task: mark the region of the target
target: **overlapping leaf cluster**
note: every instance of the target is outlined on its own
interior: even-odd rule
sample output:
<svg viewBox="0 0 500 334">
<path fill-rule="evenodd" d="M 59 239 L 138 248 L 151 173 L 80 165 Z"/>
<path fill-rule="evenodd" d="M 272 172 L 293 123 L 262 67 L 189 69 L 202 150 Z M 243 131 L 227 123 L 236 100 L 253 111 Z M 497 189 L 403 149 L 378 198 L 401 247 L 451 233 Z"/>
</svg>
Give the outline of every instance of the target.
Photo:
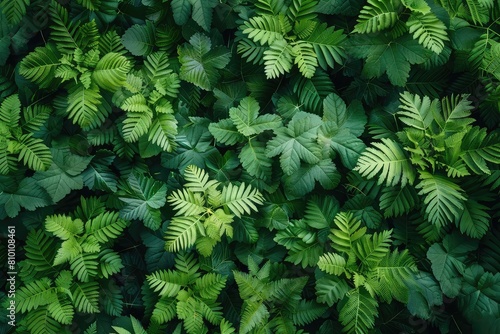
<svg viewBox="0 0 500 334">
<path fill-rule="evenodd" d="M 0 290 L 0 331 L 23 333 L 375 333 L 428 332 L 495 333 L 500 331 L 500 236 L 499 223 L 500 161 L 500 3 L 490 0 L 82 0 L 72 1 L 0 0 L 0 227 L 16 226 L 17 288 L 15 298 Z M 16 328 L 8 325 L 7 308 L 13 297 L 16 303 Z M 0 259 L 7 269 L 7 243 L 1 242 Z"/>
</svg>

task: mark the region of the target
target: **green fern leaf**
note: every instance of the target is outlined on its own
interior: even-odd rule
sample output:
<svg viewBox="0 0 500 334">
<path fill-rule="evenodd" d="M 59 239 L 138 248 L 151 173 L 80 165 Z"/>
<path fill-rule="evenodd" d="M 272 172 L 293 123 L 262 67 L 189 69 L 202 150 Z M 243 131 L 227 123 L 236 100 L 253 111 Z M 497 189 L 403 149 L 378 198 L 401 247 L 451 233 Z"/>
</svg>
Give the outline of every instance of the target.
<svg viewBox="0 0 500 334">
<path fill-rule="evenodd" d="M 73 299 L 75 307 L 79 312 L 92 313 L 99 313 L 99 285 L 97 282 L 79 283 L 75 282 L 72 288 Z"/>
<path fill-rule="evenodd" d="M 22 321 L 26 324 L 26 327 L 30 333 L 44 334 L 59 333 L 64 329 L 61 324 L 51 317 L 50 313 L 47 309 L 47 307 L 40 307 L 30 312 L 26 316 Z"/>
<path fill-rule="evenodd" d="M 53 268 L 53 263 L 57 247 L 55 243 L 57 239 L 53 238 L 48 235 L 42 230 L 31 230 L 26 239 L 26 244 L 24 248 L 26 256 L 26 261 L 31 265 L 38 271 L 43 272 L 50 272 Z"/>
<path fill-rule="evenodd" d="M 176 297 L 186 284 L 187 286 L 188 279 L 187 275 L 182 275 L 177 272 L 175 272 L 168 270 L 161 270 L 163 271 L 158 271 L 147 276 L 147 280 L 150 286 L 154 291 L 159 293 L 160 296 L 169 298 L 170 297 Z"/>
<path fill-rule="evenodd" d="M 393 186 L 401 183 L 401 186 L 405 186 L 408 183 L 413 184 L 415 177 L 415 172 L 411 164 L 409 159 L 401 148 L 398 143 L 390 139 L 382 138 L 382 143 L 376 142 L 371 145 L 375 146 L 367 148 L 360 157 L 354 170 L 359 172 L 363 176 L 370 179 L 379 174 L 378 184 L 386 183 L 386 186 Z"/>
<path fill-rule="evenodd" d="M 3 122 L 6 127 L 13 129 L 17 127 L 20 119 L 21 107 L 21 103 L 17 94 L 16 95 L 12 95 L 3 100 L 0 106 L 0 122 Z"/>
<path fill-rule="evenodd" d="M 380 209 L 384 210 L 384 217 L 397 217 L 410 212 L 416 206 L 419 201 L 418 198 L 417 193 L 414 188 L 409 186 L 406 186 L 401 188 L 397 187 L 387 187 L 383 188 L 381 197 L 380 198 Z"/>
<path fill-rule="evenodd" d="M 395 25 L 398 19 L 399 0 L 398 2 L 392 0 L 388 1 L 376 0 L 368 0 L 368 4 L 364 6 L 360 13 L 356 24 L 354 28 L 354 32 L 363 33 L 372 33 L 387 29 Z"/>
<path fill-rule="evenodd" d="M 279 76 L 289 72 L 292 67 L 292 58 L 293 50 L 291 45 L 287 43 L 287 41 L 283 39 L 276 39 L 270 46 L 268 50 L 264 51 L 264 61 L 266 77 L 269 79 L 277 78 Z"/>
<path fill-rule="evenodd" d="M 154 306 L 154 309 L 151 317 L 151 321 L 153 321 L 159 324 L 167 323 L 176 317 L 177 313 L 176 308 L 177 302 L 175 298 L 165 297 L 161 297 L 158 301 Z"/>
<path fill-rule="evenodd" d="M 165 236 L 166 240 L 166 248 L 168 251 L 175 252 L 186 249 L 194 245 L 196 241 L 199 229 L 200 231 L 204 230 L 201 220 L 202 216 L 188 216 L 186 217 L 174 217 L 171 221 L 168 228 Z"/>
<path fill-rule="evenodd" d="M 295 58 L 295 64 L 297 64 L 299 69 L 303 76 L 307 78 L 312 78 L 315 72 L 318 65 L 316 53 L 314 52 L 313 45 L 307 42 L 299 41 L 293 45 L 292 51 Z"/>
<path fill-rule="evenodd" d="M 414 39 L 418 39 L 418 42 L 435 53 L 440 54 L 444 48 L 444 42 L 449 40 L 446 33 L 446 27 L 444 23 L 436 17 L 434 13 L 430 12 L 425 14 L 419 13 L 413 13 L 406 23 L 409 29 L 409 33 L 412 33 Z"/>
<path fill-rule="evenodd" d="M 68 12 L 65 8 L 56 1 L 52 0 L 50 4 L 49 11 L 53 23 L 51 26 L 51 39 L 56 42 L 56 46 L 59 51 L 64 54 L 72 54 L 81 47 L 77 42 L 80 32 L 78 28 L 79 23 L 73 24 L 69 21 Z"/>
<path fill-rule="evenodd" d="M 420 183 L 416 185 L 416 189 L 421 189 L 418 195 L 425 195 L 424 202 L 427 219 L 438 226 L 444 226 L 448 223 L 457 219 L 460 213 L 464 208 L 463 204 L 466 198 L 463 194 L 463 190 L 456 184 L 451 181 L 447 178 L 439 175 L 434 175 L 424 171 L 420 173 Z"/>
<path fill-rule="evenodd" d="M 344 331 L 349 334 L 356 333 L 366 333 L 375 325 L 375 318 L 378 314 L 377 308 L 379 303 L 372 297 L 369 294 L 364 288 L 357 288 L 348 292 L 346 302 L 340 310 L 339 319 L 344 327 Z"/>
<path fill-rule="evenodd" d="M 461 148 L 461 152 L 460 156 L 465 163 L 470 169 L 473 172 L 477 174 L 490 174 L 491 172 L 486 162 L 491 162 L 495 164 L 500 164 L 500 137 L 496 134 L 490 134 L 488 135 L 485 129 L 475 126 L 470 129 L 463 138 Z"/>
<path fill-rule="evenodd" d="M 127 74 L 131 68 L 130 62 L 123 56 L 117 53 L 108 53 L 101 58 L 97 64 L 92 75 L 95 83 L 102 88 L 112 92 L 123 86 L 126 80 Z"/>
<path fill-rule="evenodd" d="M 311 323 L 315 320 L 319 318 L 326 310 L 324 306 L 317 303 L 315 301 L 301 300 L 295 311 L 292 315 L 293 324 L 302 326 Z"/>
<path fill-rule="evenodd" d="M 100 8 L 101 2 L 101 0 L 78 0 L 78 3 L 82 5 L 85 8 L 91 11 L 96 11 Z"/>
<path fill-rule="evenodd" d="M 21 22 L 23 18 L 26 13 L 27 6 L 29 6 L 30 2 L 29 0 L 16 0 L 12 1 L 6 0 L 0 1 L 0 8 L 2 12 L 5 16 L 10 25 L 15 26 Z"/>
<path fill-rule="evenodd" d="M 301 105 L 301 110 L 308 110 L 308 111 L 319 115 L 323 110 L 324 100 L 329 94 L 334 93 L 335 89 L 333 84 L 327 72 L 320 69 L 317 69 L 313 77 L 309 79 L 302 76 L 295 76 L 296 81 L 292 79 L 293 92 L 297 94 L 299 98 L 299 102 Z"/>
<path fill-rule="evenodd" d="M 315 19 L 317 15 L 316 12 L 316 7 L 319 1 L 315 0 L 293 0 L 292 4 L 288 7 L 288 16 L 292 22 L 296 21 L 307 20 Z"/>
<path fill-rule="evenodd" d="M 44 47 L 39 47 L 21 60 L 19 73 L 27 79 L 37 84 L 41 88 L 49 88 L 54 84 L 55 72 L 57 67 L 60 63 L 59 59 L 60 55 L 54 44 L 49 43 Z"/>
<path fill-rule="evenodd" d="M 328 67 L 333 68 L 335 63 L 339 64 L 343 64 L 343 60 L 347 57 L 343 47 L 343 44 L 346 38 L 343 34 L 343 30 L 335 30 L 334 27 L 327 27 L 326 23 L 322 23 L 317 25 L 310 35 L 305 40 L 313 46 L 317 59 L 319 65 L 323 70 L 327 70 Z"/>
<path fill-rule="evenodd" d="M 256 189 L 252 188 L 252 186 L 243 183 L 239 186 L 235 186 L 232 184 L 223 187 L 221 194 L 222 194 L 222 204 L 228 207 L 230 211 L 239 217 L 244 214 L 251 214 L 252 212 L 257 210 L 256 204 L 263 204 L 264 199 L 260 192 Z"/>
<path fill-rule="evenodd" d="M 100 107 L 102 103 L 102 97 L 96 84 L 87 88 L 82 84 L 80 83 L 69 89 L 67 110 L 68 116 L 72 120 L 74 124 L 77 124 L 85 130 L 96 128 L 104 122 L 107 115 L 107 111 Z"/>
<path fill-rule="evenodd" d="M 18 160 L 21 161 L 22 160 L 25 165 L 34 170 L 47 170 L 52 163 L 52 156 L 50 150 L 44 143 L 41 139 L 33 138 L 31 133 L 28 133 L 21 136 L 18 141 L 14 143 L 13 148 L 14 152 L 19 152 Z"/>
<path fill-rule="evenodd" d="M 467 99 L 467 95 L 456 96 L 452 96 L 444 98 L 441 103 L 441 110 L 437 110 L 434 116 L 435 120 L 444 133 L 448 135 L 451 133 L 456 133 L 465 130 L 468 125 L 474 122 L 473 118 L 469 117 L 473 108 L 471 101 Z"/>
<path fill-rule="evenodd" d="M 124 220 L 119 218 L 118 212 L 105 212 L 100 214 L 91 220 L 87 221 L 85 225 L 85 231 L 87 235 L 91 235 L 95 237 L 99 243 L 105 243 L 109 241 L 118 237 L 128 224 L 128 222 Z"/>
<path fill-rule="evenodd" d="M 372 235 L 365 235 L 359 239 L 354 249 L 356 256 L 360 259 L 362 263 L 366 265 L 370 268 L 376 268 L 379 263 L 389 251 L 391 243 L 391 239 L 392 229 L 391 230 L 387 230 L 380 233 L 375 233 Z"/>
<path fill-rule="evenodd" d="M 168 198 L 168 202 L 173 206 L 173 210 L 177 210 L 176 215 L 179 216 L 185 215 L 188 216 L 197 216 L 205 212 L 205 201 L 200 193 L 194 193 L 184 188 L 172 193 Z"/>
<path fill-rule="evenodd" d="M 73 272 L 73 275 L 77 277 L 81 282 L 89 282 L 91 277 L 97 276 L 98 272 L 98 254 L 94 253 L 81 253 L 70 261 L 70 268 Z"/>
<path fill-rule="evenodd" d="M 173 114 L 159 114 L 153 121 L 148 136 L 148 140 L 153 143 L 161 147 L 164 151 L 168 152 L 172 152 L 177 146 L 175 141 L 175 137 L 177 133 L 177 121 Z"/>
<path fill-rule="evenodd" d="M 464 209 L 456 219 L 455 222 L 459 227 L 461 232 L 473 238 L 479 239 L 483 237 L 489 230 L 491 218 L 487 210 L 489 208 L 472 199 L 467 199 L 463 204 Z"/>
<path fill-rule="evenodd" d="M 436 104 L 437 100 L 431 101 L 426 95 L 422 99 L 417 95 L 413 95 L 408 92 L 405 92 L 400 95 L 400 103 L 401 101 L 400 109 L 397 114 L 402 122 L 411 127 L 424 131 L 430 126 L 434 119 L 433 114 L 437 107 Z"/>
<path fill-rule="evenodd" d="M 113 251 L 110 249 L 106 249 L 99 253 L 99 276 L 101 277 L 108 278 L 115 274 L 119 273 L 124 267 L 122 260 L 120 256 L 117 252 Z M 109 300 L 113 304 L 120 303 L 116 298 Z M 118 305 L 108 305 L 114 310 L 116 306 Z M 120 293 L 118 288 L 118 295 L 121 297 Z M 115 311 L 112 313 L 116 313 Z"/>
<path fill-rule="evenodd" d="M 255 328 L 260 325 L 263 324 L 270 315 L 269 312 L 263 302 L 264 301 L 249 301 L 245 300 L 242 307 L 242 313 L 240 323 L 240 333 L 243 334 L 251 332 Z"/>
<path fill-rule="evenodd" d="M 257 64 L 261 65 L 263 63 L 263 59 L 264 51 L 268 49 L 268 47 L 245 37 L 242 37 L 238 44 L 237 48 L 237 52 L 242 55 L 242 57 L 247 59 L 247 62 L 252 62 L 253 64 Z"/>
<path fill-rule="evenodd" d="M 349 254 L 354 250 L 354 243 L 359 239 L 365 235 L 366 231 L 366 227 L 361 227 L 361 220 L 354 218 L 352 213 L 340 212 L 335 216 L 334 223 L 338 229 L 332 229 L 329 238 L 333 241 L 332 247 L 339 252 Z"/>
<path fill-rule="evenodd" d="M 126 142 L 134 142 L 138 140 L 141 136 L 146 134 L 151 126 L 152 122 L 152 114 L 145 112 L 128 112 L 127 117 L 123 122 L 123 137 Z"/>
<path fill-rule="evenodd" d="M 205 193 L 210 191 L 218 186 L 218 182 L 214 180 L 210 180 L 208 173 L 204 170 L 194 165 L 190 165 L 185 169 L 184 177 L 187 182 L 185 185 L 190 191 L 194 192 L 198 192 Z"/>
<path fill-rule="evenodd" d="M 280 16 L 268 15 L 264 15 L 251 18 L 243 24 L 240 28 L 248 37 L 250 39 L 254 42 L 263 45 L 269 44 L 270 45 L 277 40 L 283 40 L 283 28 L 281 23 Z"/>
<path fill-rule="evenodd" d="M 215 273 L 208 273 L 196 279 L 194 283 L 194 288 L 196 292 L 203 298 L 209 300 L 216 300 L 224 287 L 225 287 L 227 278 L 219 274 Z"/>
<path fill-rule="evenodd" d="M 74 308 L 69 300 L 62 300 L 58 297 L 55 302 L 50 303 L 47 307 L 47 309 L 52 318 L 53 318 L 60 323 L 64 325 L 69 325 L 72 323 L 74 315 Z"/>
<path fill-rule="evenodd" d="M 45 218 L 45 228 L 48 232 L 52 232 L 56 236 L 63 240 L 67 240 L 74 237 L 79 234 L 83 233 L 83 222 L 79 219 L 71 219 L 71 217 L 60 215 L 52 215 Z"/>
<path fill-rule="evenodd" d="M 28 107 L 23 110 L 23 119 L 22 126 L 23 130 L 30 132 L 36 132 L 40 130 L 40 129 L 46 122 L 49 118 L 52 110 L 48 106 L 36 104 Z"/>
<path fill-rule="evenodd" d="M 329 274 L 340 276 L 345 271 L 346 267 L 346 260 L 341 256 L 335 253 L 324 253 L 319 259 L 317 263 L 318 267 L 323 271 Z"/>
<path fill-rule="evenodd" d="M 51 282 L 49 278 L 44 277 L 44 278 L 29 283 L 19 289 L 16 293 L 16 310 L 17 310 L 23 313 L 28 312 L 41 306 L 47 305 L 57 300 L 57 289 L 51 286 Z"/>
<path fill-rule="evenodd" d="M 386 290 L 389 292 L 389 296 L 383 296 L 379 294 L 386 302 L 390 303 L 393 300 L 389 297 L 392 297 L 403 303 L 408 303 L 409 288 L 408 287 L 413 280 L 413 276 L 418 270 L 414 260 L 406 248 L 401 254 L 398 250 L 392 252 L 388 252 L 384 258 L 380 262 L 375 269 L 376 274 L 379 281 L 378 283 L 382 291 Z"/>
<path fill-rule="evenodd" d="M 327 304 L 330 308 L 331 307 L 345 296 L 349 292 L 349 287 L 346 280 L 340 278 L 336 276 L 324 276 L 316 280 L 315 287 L 317 299 L 318 302 Z"/>
</svg>

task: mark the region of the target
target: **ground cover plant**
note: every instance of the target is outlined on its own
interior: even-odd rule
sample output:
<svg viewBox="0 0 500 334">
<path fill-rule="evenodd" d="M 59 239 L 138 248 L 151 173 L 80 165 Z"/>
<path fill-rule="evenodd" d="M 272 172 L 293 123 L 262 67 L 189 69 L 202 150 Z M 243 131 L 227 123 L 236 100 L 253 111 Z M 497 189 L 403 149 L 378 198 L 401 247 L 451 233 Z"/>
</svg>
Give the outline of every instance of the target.
<svg viewBox="0 0 500 334">
<path fill-rule="evenodd" d="M 500 1 L 489 0 L 0 0 L 0 199 L 2 283 L 14 275 L 15 286 L 7 282 L 0 292 L 0 333 L 190 333 L 500 333 L 500 132 Z M 8 239 L 15 240 L 14 271 L 10 265 L 11 256 Z"/>
</svg>

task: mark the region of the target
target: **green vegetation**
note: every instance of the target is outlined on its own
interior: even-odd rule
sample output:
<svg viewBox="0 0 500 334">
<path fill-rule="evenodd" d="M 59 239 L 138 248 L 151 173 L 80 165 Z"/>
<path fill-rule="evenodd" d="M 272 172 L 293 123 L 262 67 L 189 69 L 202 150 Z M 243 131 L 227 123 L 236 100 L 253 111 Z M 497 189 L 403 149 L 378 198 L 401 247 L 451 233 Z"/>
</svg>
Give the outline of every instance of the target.
<svg viewBox="0 0 500 334">
<path fill-rule="evenodd" d="M 227 0 L 0 0 L 0 215 L 2 239 L 10 226 L 16 226 L 16 297 L 10 296 L 8 286 L 0 291 L 0 333 L 142 333 L 350 333 L 500 333 L 500 60 L 500 2 L 489 0 Z M 1 279 L 9 278 L 7 242 L 0 243 Z M 9 305 L 15 300 L 15 327 L 8 323 Z"/>
</svg>

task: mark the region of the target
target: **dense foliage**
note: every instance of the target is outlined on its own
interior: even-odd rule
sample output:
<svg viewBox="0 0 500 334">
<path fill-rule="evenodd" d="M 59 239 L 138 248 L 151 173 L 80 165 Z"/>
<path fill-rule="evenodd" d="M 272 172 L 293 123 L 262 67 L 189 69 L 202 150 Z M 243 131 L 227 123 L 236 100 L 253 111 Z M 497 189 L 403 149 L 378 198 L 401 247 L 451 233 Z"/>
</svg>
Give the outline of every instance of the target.
<svg viewBox="0 0 500 334">
<path fill-rule="evenodd" d="M 16 226 L 17 255 L 16 328 L 7 324 L 8 290 L 0 290 L 0 333 L 227 333 L 500 333 L 500 47 L 500 1 L 489 0 L 0 0 L 0 216 L 3 239 L 8 225 Z M 7 243 L 1 241 L 0 260 L 7 273 Z"/>
</svg>

